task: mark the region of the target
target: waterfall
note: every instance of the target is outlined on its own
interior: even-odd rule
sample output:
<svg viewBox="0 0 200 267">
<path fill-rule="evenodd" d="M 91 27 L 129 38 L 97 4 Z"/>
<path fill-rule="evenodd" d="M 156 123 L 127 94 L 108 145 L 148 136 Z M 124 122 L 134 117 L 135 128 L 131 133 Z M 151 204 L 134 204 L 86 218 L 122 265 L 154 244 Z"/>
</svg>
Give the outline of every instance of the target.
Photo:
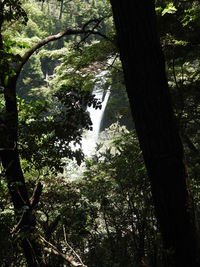
<svg viewBox="0 0 200 267">
<path fill-rule="evenodd" d="M 96 98 L 102 102 L 102 106 L 101 109 L 95 109 L 91 107 L 90 107 L 86 110 L 88 111 L 90 115 L 90 119 L 91 119 L 93 126 L 92 124 L 93 129 L 91 133 L 94 138 L 94 139 L 98 139 L 99 134 L 100 130 L 101 122 L 102 121 L 105 109 L 110 95 L 110 90 L 108 89 L 104 98 L 103 100 L 104 90 L 102 89 L 97 88 L 99 89 L 93 91 L 94 96 L 95 94 L 95 98 Z"/>
<path fill-rule="evenodd" d="M 100 129 L 101 124 L 105 110 L 110 94 L 110 86 L 104 94 L 104 90 L 105 76 L 106 72 L 104 71 L 97 76 L 100 77 L 100 82 L 96 84 L 94 88 L 93 93 L 97 99 L 101 101 L 102 105 L 101 109 L 95 109 L 92 107 L 88 107 L 87 110 L 89 112 L 92 123 L 93 130 L 91 131 L 87 131 L 83 137 L 82 144 L 82 148 L 85 155 L 89 156 L 94 150 L 99 137 Z"/>
</svg>

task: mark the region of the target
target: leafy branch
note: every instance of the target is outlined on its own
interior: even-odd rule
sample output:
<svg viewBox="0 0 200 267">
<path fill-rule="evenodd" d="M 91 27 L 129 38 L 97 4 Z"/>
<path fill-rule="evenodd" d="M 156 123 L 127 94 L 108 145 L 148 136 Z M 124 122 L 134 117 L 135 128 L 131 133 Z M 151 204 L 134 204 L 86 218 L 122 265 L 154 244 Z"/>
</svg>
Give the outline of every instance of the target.
<svg viewBox="0 0 200 267">
<path fill-rule="evenodd" d="M 69 29 L 65 29 L 65 30 L 58 33 L 59 34 L 51 35 L 49 36 L 40 41 L 28 50 L 22 57 L 20 61 L 17 65 L 15 69 L 16 75 L 16 79 L 17 79 L 23 67 L 28 60 L 33 54 L 35 52 L 40 48 L 49 43 L 53 41 L 56 41 L 64 37 L 65 36 L 75 35 L 79 34 L 83 34 L 85 35 L 85 39 L 84 40 L 90 36 L 92 34 L 99 35 L 102 37 L 111 41 L 107 36 L 100 32 L 96 30 L 103 19 L 104 18 L 99 18 L 101 19 L 94 19 L 90 20 L 84 24 L 81 28 Z M 93 25 L 92 28 L 88 28 L 91 24 Z M 95 21 L 95 25 L 92 24 L 94 24 Z"/>
</svg>

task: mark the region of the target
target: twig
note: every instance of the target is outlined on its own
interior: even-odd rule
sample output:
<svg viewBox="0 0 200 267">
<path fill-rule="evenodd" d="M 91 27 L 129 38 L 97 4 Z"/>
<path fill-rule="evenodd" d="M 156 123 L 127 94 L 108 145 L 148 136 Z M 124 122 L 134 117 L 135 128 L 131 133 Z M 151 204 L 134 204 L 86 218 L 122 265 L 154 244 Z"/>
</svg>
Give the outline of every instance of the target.
<svg viewBox="0 0 200 267">
<path fill-rule="evenodd" d="M 75 251 L 69 244 L 67 241 L 66 236 L 66 232 L 65 227 L 63 224 L 63 229 L 64 239 L 66 244 L 75 255 L 78 259 L 82 265 L 83 266 L 85 266 L 80 257 Z"/>
<path fill-rule="evenodd" d="M 40 182 L 38 182 L 34 190 L 31 200 L 31 209 L 33 209 L 38 205 L 39 201 L 42 191 L 43 186 L 42 185 Z"/>
<path fill-rule="evenodd" d="M 59 256 L 63 258 L 66 262 L 70 263 L 72 266 L 77 267 L 88 267 L 86 266 L 81 263 L 76 262 L 73 258 L 72 256 L 69 256 L 59 251 L 57 247 L 56 247 L 48 241 L 43 237 L 40 234 L 40 239 L 42 242 L 47 244 L 50 248 L 44 248 L 45 250 L 49 252 L 53 252 L 54 254 Z"/>
</svg>

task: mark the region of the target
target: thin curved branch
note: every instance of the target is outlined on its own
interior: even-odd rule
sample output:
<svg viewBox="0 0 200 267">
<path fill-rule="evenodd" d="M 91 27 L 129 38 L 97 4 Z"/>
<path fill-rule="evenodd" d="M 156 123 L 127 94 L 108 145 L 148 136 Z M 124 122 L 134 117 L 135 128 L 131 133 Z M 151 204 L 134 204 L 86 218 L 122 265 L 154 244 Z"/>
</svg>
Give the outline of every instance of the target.
<svg viewBox="0 0 200 267">
<path fill-rule="evenodd" d="M 35 52 L 40 48 L 49 43 L 50 42 L 58 40 L 67 35 L 80 34 L 85 33 L 85 32 L 82 28 L 78 28 L 76 29 L 66 29 L 66 30 L 59 33 L 58 34 L 49 36 L 39 42 L 32 47 L 22 56 L 21 61 L 16 67 L 16 76 L 18 77 L 24 65 L 32 55 Z"/>
<path fill-rule="evenodd" d="M 42 243 L 47 245 L 49 247 L 46 247 L 43 249 L 50 253 L 52 252 L 53 253 L 56 255 L 61 257 L 61 258 L 72 266 L 77 267 L 88 267 L 82 264 L 83 263 L 76 262 L 73 258 L 73 257 L 63 253 L 64 252 L 59 251 L 58 248 L 48 241 L 43 237 L 40 234 L 40 239 Z"/>
<path fill-rule="evenodd" d="M 66 246 L 70 247 L 69 248 L 74 254 L 78 259 L 81 264 L 81 266 L 82 266 L 85 267 L 83 266 L 88 267 L 86 266 L 85 266 L 82 260 L 78 254 L 76 252 L 69 244 L 67 241 L 66 234 L 65 226 L 63 224 L 63 230 L 64 238 Z"/>
<path fill-rule="evenodd" d="M 23 67 L 28 60 L 32 55 L 35 52 L 40 48 L 49 43 L 60 39 L 65 36 L 80 34 L 86 34 L 86 36 L 89 36 L 91 34 L 97 34 L 104 38 L 108 39 L 111 41 L 107 36 L 95 30 L 99 25 L 102 20 L 103 19 L 94 19 L 96 20 L 91 20 L 85 23 L 81 28 L 71 29 L 67 29 L 57 34 L 49 36 L 40 41 L 32 47 L 22 56 L 21 61 L 17 65 L 15 70 L 16 74 L 16 79 L 17 79 Z M 96 24 L 91 28 L 93 29 L 86 29 L 89 25 L 90 24 L 94 22 L 96 22 Z"/>
</svg>

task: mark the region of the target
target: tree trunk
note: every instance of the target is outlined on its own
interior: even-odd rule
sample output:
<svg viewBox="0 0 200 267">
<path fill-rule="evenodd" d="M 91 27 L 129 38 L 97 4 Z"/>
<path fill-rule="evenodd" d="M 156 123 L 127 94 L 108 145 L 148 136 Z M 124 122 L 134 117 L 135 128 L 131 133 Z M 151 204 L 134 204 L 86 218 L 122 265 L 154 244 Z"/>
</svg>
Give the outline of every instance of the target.
<svg viewBox="0 0 200 267">
<path fill-rule="evenodd" d="M 47 14 L 50 15 L 50 5 L 49 0 L 47 0 Z"/>
<path fill-rule="evenodd" d="M 164 243 L 168 266 L 184 267 L 195 267 L 200 266 L 199 259 L 199 237 L 196 222 L 192 198 L 188 188 L 188 178 L 184 160 L 183 147 L 175 123 L 167 81 L 165 73 L 165 63 L 156 29 L 156 23 L 155 8 L 152 0 L 144 1 L 146 0 L 111 0 L 118 39 L 126 86 L 132 112 L 140 144 L 151 184 L 154 204 Z"/>
<path fill-rule="evenodd" d="M 45 10 L 44 9 L 44 0 L 42 0 L 41 7 L 41 11 Z"/>
<path fill-rule="evenodd" d="M 36 220 L 34 212 L 35 207 L 38 203 L 41 192 L 41 184 L 35 193 L 31 202 L 30 202 L 23 174 L 21 167 L 20 162 L 17 146 L 17 137 L 18 119 L 16 97 L 16 77 L 8 79 L 8 84 L 4 84 L 5 92 L 4 92 L 6 107 L 6 112 L 0 115 L 4 117 L 4 123 L 0 141 L 0 155 L 5 172 L 5 176 L 7 181 L 9 191 L 14 207 L 17 223 L 13 230 L 13 234 L 17 234 L 21 235 L 21 247 L 23 248 L 25 257 L 29 267 L 45 266 L 42 259 L 41 249 L 36 237 L 35 238 L 34 232 L 36 224 Z"/>
<path fill-rule="evenodd" d="M 61 0 L 60 6 L 61 4 L 60 9 L 59 20 L 63 19 L 62 18 L 63 12 L 63 3 L 64 5 L 63 0 Z"/>
</svg>

